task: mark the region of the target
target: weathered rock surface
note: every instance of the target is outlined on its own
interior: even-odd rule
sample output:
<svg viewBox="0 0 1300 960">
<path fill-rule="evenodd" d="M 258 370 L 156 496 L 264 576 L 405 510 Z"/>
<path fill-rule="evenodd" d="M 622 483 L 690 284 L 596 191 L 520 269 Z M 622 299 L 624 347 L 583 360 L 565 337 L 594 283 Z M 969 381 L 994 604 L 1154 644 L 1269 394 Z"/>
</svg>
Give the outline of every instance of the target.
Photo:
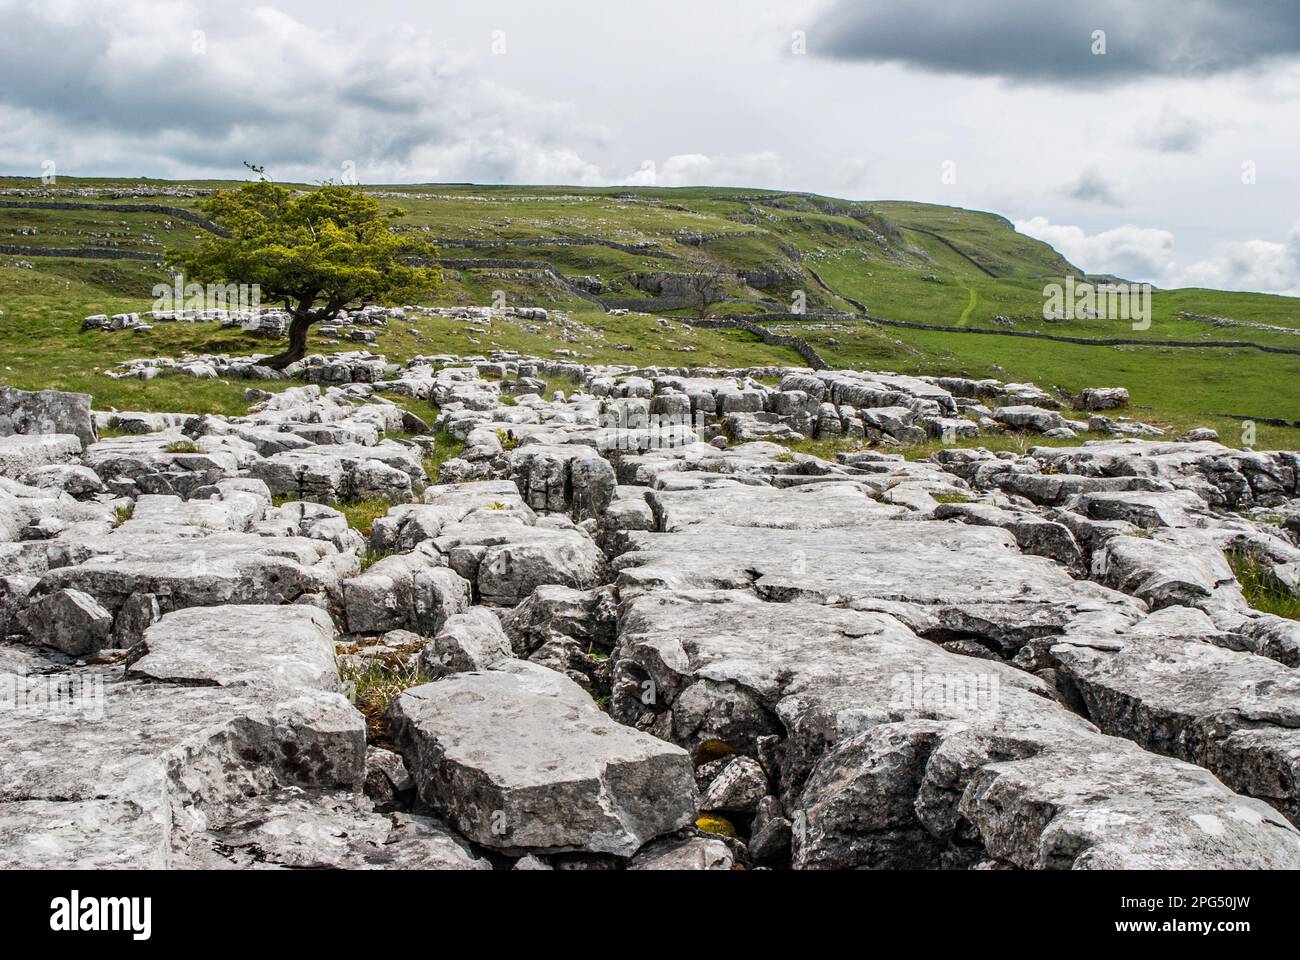
<svg viewBox="0 0 1300 960">
<path fill-rule="evenodd" d="M 219 607 L 186 609 L 169 614 L 145 631 L 142 644 L 136 648 L 126 676 L 196 686 L 242 686 L 339 692 L 339 678 L 334 661 L 335 627 L 326 612 L 310 606 L 227 605 Z"/>
<path fill-rule="evenodd" d="M 1300 456 L 1235 450 L 1196 430 L 1179 441 L 1122 439 L 1000 453 L 972 446 L 982 432 L 1150 436 L 1154 427 L 1098 413 L 1125 402 L 1123 389 L 1099 387 L 1067 399 L 1028 384 L 831 370 L 593 367 L 501 353 L 472 358 L 418 357 L 404 365 L 362 352 L 308 358 L 282 375 L 309 382 L 273 394 L 252 390 L 247 417 L 91 412 L 86 397 L 3 392 L 0 414 L 0 866 L 406 869 L 1059 868 L 1271 868 L 1300 866 L 1299 623 L 1250 606 L 1300 592 Z M 115 376 L 262 377 L 249 358 L 216 356 L 126 363 Z M 823 459 L 770 440 L 844 440 L 845 450 Z M 465 446 L 433 479 L 421 465 L 449 436 Z M 424 310 L 360 311 L 348 323 L 414 322 Z M 365 536 L 354 527 L 361 499 L 389 507 Z M 925 461 L 907 460 L 894 448 L 931 439 L 943 449 Z M 486 325 L 495 315 L 459 308 L 428 316 Z M 437 403 L 418 417 L 379 393 Z M 546 378 L 573 377 L 576 389 L 544 398 Z M 1086 423 L 1061 414 L 1070 402 L 1091 414 Z M 124 435 L 96 441 L 95 425 Z"/>
<path fill-rule="evenodd" d="M 1203 769 L 1143 752 L 1130 741 L 1107 737 L 1057 703 L 1034 678 L 1007 666 L 950 655 L 889 617 L 796 604 L 771 604 L 740 596 L 703 595 L 693 599 L 650 593 L 632 602 L 620 640 L 614 699 L 615 715 L 662 732 L 698 753 L 717 740 L 764 763 L 780 781 L 785 806 L 794 811 L 793 863 L 800 867 L 901 867 L 940 863 L 967 867 L 987 856 L 1025 868 L 1170 866 L 1179 863 L 1295 864 L 1300 856 L 1300 835 L 1270 806 L 1235 794 Z M 1100 793 L 1083 786 L 1088 779 L 1105 787 Z M 641 691 L 655 693 L 647 705 Z"/>
<path fill-rule="evenodd" d="M 57 434 L 53 435 L 26 435 L 0 436 L 0 478 L 18 478 L 32 470 L 47 465 L 66 464 L 82 452 L 82 442 L 74 435 Z"/>
<path fill-rule="evenodd" d="M 343 600 L 348 631 L 354 633 L 382 633 L 393 630 L 411 630 L 430 637 L 441 630 L 449 618 L 468 610 L 471 598 L 471 584 L 454 571 L 441 563 L 441 557 L 422 549 L 382 559 L 360 576 L 346 580 L 343 585 Z"/>
<path fill-rule="evenodd" d="M 691 824 L 696 812 L 696 791 L 688 755 L 681 749 L 617 723 L 600 711 L 580 687 L 551 670 L 520 662 L 505 670 L 460 675 L 402 693 L 390 710 L 390 723 L 423 799 L 472 841 L 497 849 L 522 852 L 582 851 L 630 856 L 651 839 Z"/>
<path fill-rule="evenodd" d="M 233 690 L 207 689 L 104 678 L 98 687 L 85 673 L 0 679 L 11 684 L 24 708 L 0 711 L 0 742 L 23 745 L 0 766 L 0 859 L 7 866 L 44 867 L 95 866 L 170 867 L 184 864 L 190 839 L 226 817 L 250 797 L 291 785 L 310 790 L 357 789 L 364 775 L 364 727 L 361 716 L 338 694 L 302 693 L 282 699 Z M 58 682 L 74 693 L 62 718 L 52 716 L 42 700 Z"/>
<path fill-rule="evenodd" d="M 1203 766 L 1240 793 L 1266 800 L 1296 823 L 1300 823 L 1300 677 L 1295 670 L 1258 656 L 1217 646 L 1213 622 L 1198 611 L 1170 607 L 1119 633 L 1073 632 L 1051 649 L 1050 660 L 1063 691 L 1104 731 L 1136 741 L 1151 750 Z"/>
<path fill-rule="evenodd" d="M 91 411 L 91 399 L 89 395 L 48 391 L 28 392 L 0 386 L 0 437 L 15 435 L 71 435 L 77 437 L 84 447 L 96 441 L 95 427 Z"/>
<path fill-rule="evenodd" d="M 472 607 L 464 613 L 450 617 L 439 632 L 421 653 L 420 666 L 422 675 L 432 680 L 451 674 L 486 670 L 513 656 L 510 639 L 505 633 L 497 616 L 489 610 L 482 607 Z"/>
</svg>

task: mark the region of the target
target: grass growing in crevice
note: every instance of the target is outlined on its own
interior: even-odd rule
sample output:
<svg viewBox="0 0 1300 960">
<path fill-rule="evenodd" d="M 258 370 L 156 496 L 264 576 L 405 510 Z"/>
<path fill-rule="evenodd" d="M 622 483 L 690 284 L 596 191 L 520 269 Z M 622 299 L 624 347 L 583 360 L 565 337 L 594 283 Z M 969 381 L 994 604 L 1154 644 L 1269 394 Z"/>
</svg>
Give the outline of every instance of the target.
<svg viewBox="0 0 1300 960">
<path fill-rule="evenodd" d="M 963 493 L 952 492 L 950 493 L 939 493 L 931 494 L 932 498 L 939 504 L 967 504 L 977 502 L 976 498 Z"/>
<path fill-rule="evenodd" d="M 368 539 L 374 522 L 388 513 L 393 504 L 386 500 L 375 499 L 334 506 L 346 517 L 349 526 L 356 530 Z"/>
<path fill-rule="evenodd" d="M 1045 438 L 1041 434 L 1009 432 L 989 434 L 946 442 L 939 437 L 916 444 L 895 446 L 874 444 L 861 438 L 838 437 L 816 440 L 809 438 L 777 442 L 791 451 L 833 461 L 837 453 L 853 453 L 870 451 L 881 454 L 901 456 L 908 461 L 922 461 L 943 450 L 983 448 L 995 453 L 1009 451 L 1025 457 L 1033 447 L 1067 447 L 1080 446 L 1089 440 L 1108 439 L 1100 434 L 1082 433 L 1073 438 Z"/>
<path fill-rule="evenodd" d="M 136 435 L 115 427 L 104 427 L 96 429 L 96 439 L 102 441 L 102 440 L 123 438 Z"/>
<path fill-rule="evenodd" d="M 542 396 L 544 400 L 551 400 L 557 390 L 563 393 L 567 399 L 575 393 L 584 393 L 584 385 L 569 376 L 556 376 L 556 377 L 542 378 L 545 384 Z"/>
<path fill-rule="evenodd" d="M 413 645 L 411 650 L 400 650 L 395 648 L 392 656 L 383 660 L 372 660 L 362 665 L 353 666 L 346 663 L 340 665 L 340 677 L 345 692 L 366 719 L 368 741 L 372 743 L 385 743 L 388 739 L 385 715 L 392 702 L 403 692 L 424 682 L 417 663 L 406 662 L 423 644 L 422 640 L 419 646 Z"/>
<path fill-rule="evenodd" d="M 437 484 L 441 466 L 446 462 L 460 457 L 464 450 L 464 442 L 443 431 L 434 434 L 435 444 L 433 450 L 423 461 L 423 466 L 430 483 Z"/>
<path fill-rule="evenodd" d="M 427 423 L 432 424 L 441 410 L 429 400 L 417 398 L 395 393 L 380 393 L 379 397 L 392 403 L 403 410 L 416 416 Z"/>
<path fill-rule="evenodd" d="M 1288 619 L 1300 620 L 1300 597 L 1288 590 L 1274 575 L 1268 563 L 1249 551 L 1238 550 L 1227 553 L 1230 565 L 1240 585 L 1246 600 L 1254 609 Z"/>
<path fill-rule="evenodd" d="M 360 573 L 363 574 L 380 561 L 396 554 L 390 551 L 369 551 L 361 558 L 360 569 Z"/>
<path fill-rule="evenodd" d="M 174 454 L 200 454 L 204 452 L 201 447 L 194 443 L 189 441 L 177 441 L 166 445 L 163 449 L 163 453 Z"/>
<path fill-rule="evenodd" d="M 127 506 L 125 507 L 117 507 L 114 512 L 114 518 L 113 529 L 116 529 L 131 519 L 133 512 L 133 506 Z"/>
</svg>

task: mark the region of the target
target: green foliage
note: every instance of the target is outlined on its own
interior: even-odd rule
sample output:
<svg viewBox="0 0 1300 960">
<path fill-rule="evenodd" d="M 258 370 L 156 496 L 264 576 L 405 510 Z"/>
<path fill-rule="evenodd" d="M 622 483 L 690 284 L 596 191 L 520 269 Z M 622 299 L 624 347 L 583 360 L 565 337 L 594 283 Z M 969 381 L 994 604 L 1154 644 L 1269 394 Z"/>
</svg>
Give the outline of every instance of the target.
<svg viewBox="0 0 1300 960">
<path fill-rule="evenodd" d="M 1300 620 L 1300 597 L 1285 587 L 1274 575 L 1269 564 L 1251 552 L 1245 551 L 1233 551 L 1228 554 L 1229 562 L 1248 603 L 1256 610 L 1293 620 Z"/>
<path fill-rule="evenodd" d="M 424 682 L 417 663 L 409 662 L 424 644 L 424 640 L 404 648 L 394 648 L 393 653 L 381 659 L 357 660 L 341 660 L 339 674 L 343 687 L 356 707 L 366 718 L 368 739 L 371 743 L 387 741 L 386 713 L 391 703 L 403 692 Z"/>
<path fill-rule="evenodd" d="M 394 234 L 389 227 L 394 214 L 384 215 L 377 200 L 357 188 L 329 185 L 301 193 L 262 180 L 201 200 L 199 208 L 228 231 L 229 237 L 207 236 L 194 248 L 173 250 L 164 262 L 196 283 L 256 284 L 264 301 L 284 303 L 285 308 L 306 314 L 318 303 L 323 305 L 313 319 L 329 318 L 346 306 L 410 302 L 433 295 L 441 281 L 435 269 L 408 264 L 408 258 L 435 256 L 432 246 L 423 240 Z"/>
<path fill-rule="evenodd" d="M 340 510 L 347 519 L 349 526 L 361 533 L 364 537 L 369 538 L 374 521 L 386 515 L 393 505 L 389 501 L 375 499 L 339 505 L 335 508 Z"/>
<path fill-rule="evenodd" d="M 949 207 L 905 202 L 853 202 L 802 194 L 719 188 L 572 188 L 441 185 L 401 187 L 404 218 L 381 217 L 385 229 L 432 257 L 424 238 L 434 236 L 449 258 L 529 260 L 564 277 L 599 276 L 609 297 L 647 297 L 631 278 L 651 272 L 680 273 L 701 257 L 733 272 L 767 270 L 787 277 L 761 289 L 733 289 L 744 301 L 719 304 L 718 313 L 761 313 L 788 306 L 794 288 L 807 291 L 810 310 L 856 311 L 850 296 L 882 319 L 1093 338 L 1120 337 L 1190 343 L 1229 339 L 1291 349 L 1300 345 L 1300 299 L 1204 290 L 1156 291 L 1150 330 L 1098 317 L 1053 323 L 1042 318 L 1043 286 L 1078 271 L 1051 248 L 1019 233 L 1001 216 Z M 242 331 L 209 325 L 163 324 L 132 334 L 79 333 L 80 319 L 88 314 L 149 310 L 151 286 L 168 278 L 157 261 L 163 249 L 196 252 L 213 239 L 198 225 L 153 212 L 0 208 L 0 234 L 35 225 L 39 233 L 20 242 L 54 250 L 92 232 L 120 251 L 148 253 L 150 260 L 99 260 L 30 255 L 36 269 L 19 269 L 0 256 L 0 380 L 24 389 L 49 388 L 91 393 L 98 409 L 245 413 L 244 383 L 167 376 L 147 381 L 105 379 L 99 371 L 129 357 L 266 352 L 267 342 Z M 1134 396 L 1128 415 L 1178 433 L 1195 425 L 1214 427 L 1227 445 L 1242 446 L 1241 415 L 1259 421 L 1257 450 L 1300 447 L 1300 430 L 1263 424 L 1263 418 L 1296 419 L 1294 393 L 1282 386 L 1300 379 L 1300 357 L 1248 349 L 1087 346 L 987 334 L 964 334 L 880 326 L 853 317 L 830 324 L 809 315 L 804 335 L 831 364 L 851 368 L 1031 381 L 1065 395 L 1087 386 L 1124 385 Z M 495 349 L 553 358 L 564 348 L 579 362 L 674 366 L 804 365 L 792 349 L 764 344 L 745 330 L 692 328 L 639 313 L 608 316 L 542 269 L 466 268 L 448 273 L 435 296 L 401 297 L 403 301 L 483 305 L 500 289 L 510 302 L 567 311 L 570 322 L 495 319 L 486 333 L 440 320 L 414 320 L 380 329 L 377 351 L 397 363 L 419 354 L 489 355 Z M 276 217 L 274 184 L 247 186 L 263 198 L 230 220 Z M 181 195 L 165 203 L 192 211 L 225 217 L 210 201 Z M 125 188 L 133 181 L 69 179 L 72 186 Z M 198 191 L 247 189 L 228 182 L 191 183 Z M 975 444 L 1012 450 L 1016 440 L 990 436 Z M 327 198 L 364 195 L 360 188 L 328 187 Z M 355 348 L 343 343 L 315 345 L 321 353 Z M 294 184 L 292 200 L 322 192 Z M 0 187 L 30 187 L 30 181 L 0 178 Z M 370 190 L 375 205 L 390 206 L 381 189 Z"/>
<path fill-rule="evenodd" d="M 702 833 L 732 838 L 738 837 L 737 829 L 728 818 L 716 813 L 707 813 L 701 815 L 696 821 L 696 828 Z"/>
<path fill-rule="evenodd" d="M 556 392 L 562 392 L 568 400 L 573 394 L 583 392 L 583 385 L 571 377 L 565 376 L 558 376 L 542 379 L 545 384 L 542 395 L 543 399 L 550 400 Z"/>
<path fill-rule="evenodd" d="M 201 447 L 190 441 L 177 441 L 166 445 L 163 449 L 163 453 L 174 454 L 199 454 L 204 452 Z"/>
<path fill-rule="evenodd" d="M 437 483 L 442 464 L 450 460 L 459 458 L 464 449 L 464 443 L 444 431 L 434 434 L 435 443 L 434 450 L 423 460 L 423 466 L 430 483 Z"/>
<path fill-rule="evenodd" d="M 369 551 L 361 558 L 360 573 L 364 573 L 377 563 L 386 558 L 395 555 L 391 552 L 379 552 Z"/>
<path fill-rule="evenodd" d="M 976 502 L 975 498 L 965 494 L 953 492 L 954 493 L 938 493 L 930 495 L 938 504 L 966 504 Z"/>
</svg>

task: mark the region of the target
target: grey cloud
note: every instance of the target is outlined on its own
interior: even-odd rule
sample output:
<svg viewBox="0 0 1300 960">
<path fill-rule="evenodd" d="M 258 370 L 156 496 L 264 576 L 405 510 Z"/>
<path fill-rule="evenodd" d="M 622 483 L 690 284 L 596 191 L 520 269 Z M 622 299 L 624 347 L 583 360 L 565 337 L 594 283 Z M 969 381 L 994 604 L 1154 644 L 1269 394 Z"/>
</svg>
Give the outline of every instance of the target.
<svg viewBox="0 0 1300 960">
<path fill-rule="evenodd" d="M 1067 188 L 1068 195 L 1079 201 L 1114 207 L 1123 206 L 1123 202 L 1119 195 L 1115 186 L 1095 167 L 1090 167 L 1083 172 L 1076 181 Z"/>
<path fill-rule="evenodd" d="M 1161 153 L 1180 154 L 1196 153 L 1211 131 L 1210 125 L 1191 116 L 1172 110 L 1167 105 L 1155 120 L 1141 131 L 1140 138 L 1143 144 Z"/>
<path fill-rule="evenodd" d="M 5 30 L 0 33 L 0 103 L 62 117 L 82 128 L 147 133 L 169 130 L 214 131 L 245 123 L 265 122 L 277 114 L 271 104 L 213 82 L 210 59 L 191 53 L 190 34 L 157 35 L 158 49 L 150 62 L 130 62 L 109 57 L 109 33 L 94 17 L 73 24 L 12 10 L 5 17 Z"/>
<path fill-rule="evenodd" d="M 1300 54 L 1300 19 L 1293 0 L 1093 0 L 1067 3 L 1044 0 L 970 0 L 920 3 L 909 0 L 836 0 L 809 34 L 809 49 L 839 59 L 904 63 L 929 71 L 1053 83 L 1114 83 L 1143 77 L 1204 75 L 1250 66 L 1268 58 Z M 1105 30 L 1106 54 L 1093 53 L 1093 33 Z"/>
<path fill-rule="evenodd" d="M 221 5 L 194 2 L 171 5 L 167 18 L 157 18 L 144 0 L 88 3 L 85 15 L 72 20 L 51 9 L 0 0 L 6 28 L 0 35 L 0 107 L 33 119 L 43 137 L 24 152 L 55 158 L 65 169 L 96 158 L 94 145 L 104 142 L 208 172 L 242 174 L 241 160 L 256 161 L 279 175 L 336 176 L 343 159 L 356 162 L 359 175 L 520 179 L 530 175 L 566 179 L 591 173 L 580 154 L 593 144 L 594 125 L 583 122 L 571 108 L 541 101 L 482 80 L 459 56 L 438 46 L 431 33 L 401 32 L 399 45 L 384 30 L 336 32 L 264 7 L 242 16 L 220 16 Z M 205 24 L 205 48 L 193 50 L 193 30 Z"/>
</svg>

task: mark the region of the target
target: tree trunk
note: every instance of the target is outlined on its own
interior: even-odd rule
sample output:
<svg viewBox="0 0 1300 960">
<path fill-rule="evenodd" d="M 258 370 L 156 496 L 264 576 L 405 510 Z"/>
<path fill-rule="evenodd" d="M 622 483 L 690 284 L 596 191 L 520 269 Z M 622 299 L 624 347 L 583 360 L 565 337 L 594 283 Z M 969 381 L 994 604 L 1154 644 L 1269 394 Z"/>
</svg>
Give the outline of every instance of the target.
<svg viewBox="0 0 1300 960">
<path fill-rule="evenodd" d="M 306 355 L 309 328 L 316 322 L 316 318 L 310 314 L 295 311 L 289 329 L 289 346 L 285 351 L 271 358 L 261 361 L 260 365 L 276 370 L 280 370 L 302 359 Z"/>
</svg>

